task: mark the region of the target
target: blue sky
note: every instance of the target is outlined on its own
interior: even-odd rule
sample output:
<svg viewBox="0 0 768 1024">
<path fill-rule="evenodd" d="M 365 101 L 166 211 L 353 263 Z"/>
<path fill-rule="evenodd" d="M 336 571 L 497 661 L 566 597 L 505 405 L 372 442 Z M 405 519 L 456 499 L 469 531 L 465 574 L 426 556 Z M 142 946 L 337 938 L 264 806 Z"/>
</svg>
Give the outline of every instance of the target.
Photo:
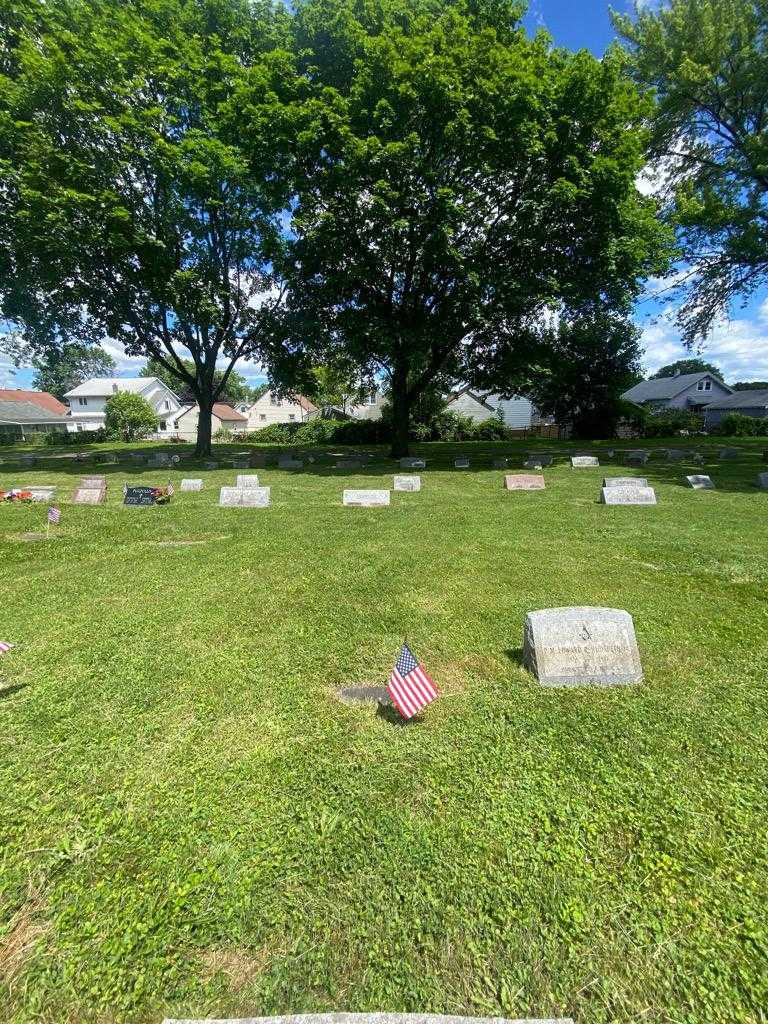
<svg viewBox="0 0 768 1024">
<path fill-rule="evenodd" d="M 727 380 L 768 379 L 768 290 L 764 289 L 751 297 L 744 307 L 732 310 L 730 318 L 715 329 L 701 351 L 703 357 L 721 367 Z M 528 31 L 534 33 L 539 28 L 546 29 L 557 44 L 573 49 L 586 48 L 601 56 L 614 37 L 608 13 L 609 4 L 600 0 L 529 0 L 529 11 L 524 20 Z M 643 332 L 641 342 L 645 350 L 643 362 L 646 372 L 652 372 L 661 365 L 692 355 L 682 345 L 673 320 L 675 310 L 659 299 L 664 296 L 665 282 L 650 281 L 645 299 L 638 304 L 635 317 Z M 30 370 L 14 370 L 0 354 L 0 387 L 28 387 L 32 374 Z M 119 375 L 136 375 L 145 360 L 126 357 L 116 345 L 105 345 L 117 360 Z M 239 364 L 240 371 L 253 383 L 264 378 L 258 364 Z M 613 0 L 615 10 L 630 12 L 633 4 L 627 0 Z"/>
</svg>

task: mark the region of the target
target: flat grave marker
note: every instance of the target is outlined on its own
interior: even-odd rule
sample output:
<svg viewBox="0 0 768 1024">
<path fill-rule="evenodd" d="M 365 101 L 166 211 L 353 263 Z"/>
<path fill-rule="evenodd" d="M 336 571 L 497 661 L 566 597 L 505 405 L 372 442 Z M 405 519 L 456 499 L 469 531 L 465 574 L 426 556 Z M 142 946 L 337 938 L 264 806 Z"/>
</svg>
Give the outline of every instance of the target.
<svg viewBox="0 0 768 1024">
<path fill-rule="evenodd" d="M 78 504 L 99 505 L 103 503 L 106 493 L 105 488 L 98 488 L 86 487 L 82 485 L 75 489 L 72 500 L 73 504 Z"/>
<path fill-rule="evenodd" d="M 237 476 L 237 488 L 243 489 L 248 488 L 258 488 L 260 485 L 258 475 L 254 474 L 241 474 Z"/>
<path fill-rule="evenodd" d="M 524 663 L 543 686 L 556 687 L 623 685 L 642 682 L 643 676 L 632 617 L 625 610 L 596 607 L 569 607 L 538 610 L 528 613 L 525 620 L 523 654 Z"/>
<path fill-rule="evenodd" d="M 651 487 L 633 487 L 610 486 L 601 488 L 601 503 L 608 505 L 657 505 L 655 490 Z"/>
<path fill-rule="evenodd" d="M 45 502 L 53 500 L 56 489 L 56 485 L 39 485 L 21 488 L 22 490 L 29 491 L 33 502 Z"/>
<path fill-rule="evenodd" d="M 346 703 L 378 703 L 391 704 L 391 699 L 386 687 L 370 685 L 372 686 L 353 686 L 343 687 L 338 690 L 337 694 L 342 701 Z"/>
<path fill-rule="evenodd" d="M 363 466 L 363 461 L 358 458 L 344 458 L 336 460 L 334 468 L 341 469 L 361 469 Z"/>
<path fill-rule="evenodd" d="M 86 476 L 81 478 L 79 486 L 80 488 L 89 489 L 106 489 L 107 485 L 106 477 L 100 476 Z"/>
<path fill-rule="evenodd" d="M 524 491 L 545 489 L 546 486 L 544 476 L 537 474 L 510 474 L 505 476 L 504 481 L 504 489 L 510 491 L 526 490 Z"/>
<path fill-rule="evenodd" d="M 390 506 L 390 490 L 386 489 L 345 489 L 343 493 L 343 503 L 345 506 L 358 507 L 365 507 Z"/>
<path fill-rule="evenodd" d="M 687 475 L 686 480 L 690 487 L 697 490 L 704 489 L 715 489 L 715 486 L 709 475 Z"/>
<path fill-rule="evenodd" d="M 648 483 L 647 478 L 637 477 L 605 477 L 603 480 L 603 488 L 616 487 L 648 487 Z"/>
<path fill-rule="evenodd" d="M 463 457 L 454 460 L 454 468 L 461 469 L 470 468 L 470 459 Z"/>
<path fill-rule="evenodd" d="M 203 480 L 200 478 L 186 478 L 181 480 L 180 489 L 183 492 L 200 492 L 203 488 Z"/>
<path fill-rule="evenodd" d="M 264 487 L 243 488 L 227 486 L 220 488 L 219 507 L 250 508 L 257 507 L 261 508 L 270 506 L 270 487 Z"/>
<path fill-rule="evenodd" d="M 758 474 L 757 481 L 757 488 L 764 490 L 768 490 L 768 472 L 762 472 Z"/>
<path fill-rule="evenodd" d="M 594 456 L 575 456 L 571 458 L 571 464 L 573 468 L 578 468 L 599 467 L 599 459 Z"/>
<path fill-rule="evenodd" d="M 399 465 L 401 469 L 425 469 L 426 467 L 425 459 L 413 457 L 404 457 L 399 460 Z"/>
<path fill-rule="evenodd" d="M 417 475 L 395 475 L 393 479 L 393 489 L 396 491 L 417 492 L 421 490 L 421 478 Z"/>
<path fill-rule="evenodd" d="M 499 1017 L 489 1018 L 458 1016 L 426 1013 L 372 1012 L 328 1012 L 287 1015 L 272 1017 L 258 1017 L 221 1019 L 177 1019 L 165 1018 L 162 1024 L 574 1024 L 573 1018 L 518 1018 L 512 1019 Z"/>
</svg>

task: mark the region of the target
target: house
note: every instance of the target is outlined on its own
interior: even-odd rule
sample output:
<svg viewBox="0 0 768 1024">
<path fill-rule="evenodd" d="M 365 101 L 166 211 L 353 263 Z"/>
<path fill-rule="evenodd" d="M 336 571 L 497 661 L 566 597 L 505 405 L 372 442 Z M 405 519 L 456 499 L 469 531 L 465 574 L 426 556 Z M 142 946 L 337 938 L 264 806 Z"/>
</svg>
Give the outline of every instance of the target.
<svg viewBox="0 0 768 1024">
<path fill-rule="evenodd" d="M 700 412 L 711 402 L 725 398 L 732 394 L 732 389 L 709 372 L 700 372 L 653 379 L 641 382 L 622 394 L 622 399 L 631 402 L 652 412 L 658 412 L 666 410 L 681 410 L 691 412 Z"/>
<path fill-rule="evenodd" d="M 163 381 L 156 377 L 140 377 L 136 378 L 93 378 L 77 386 L 65 394 L 76 431 L 95 430 L 104 426 L 106 402 L 117 392 L 128 392 L 140 395 L 148 401 L 158 417 L 158 430 L 156 436 L 161 438 L 174 434 L 173 418 L 183 407 L 177 396 Z"/>
<path fill-rule="evenodd" d="M 479 393 L 467 387 L 448 396 L 446 403 L 449 410 L 468 417 L 477 423 L 496 418 L 512 429 L 527 429 L 541 422 L 530 400 L 520 397 L 514 397 L 510 399 L 503 399 L 498 396 Z"/>
<path fill-rule="evenodd" d="M 768 390 L 745 390 L 735 392 L 724 398 L 717 399 L 706 406 L 704 410 L 704 425 L 706 430 L 711 430 L 717 428 L 724 417 L 731 414 L 737 414 L 762 419 L 768 418 Z"/>
<path fill-rule="evenodd" d="M 7 402 L 17 401 L 31 403 L 54 414 L 59 417 L 64 417 L 68 415 L 68 408 L 50 393 L 31 390 L 13 389 L 0 389 L 0 401 Z"/>
<path fill-rule="evenodd" d="M 56 432 L 67 432 L 72 420 L 67 415 L 66 407 L 62 405 L 63 413 L 54 411 L 36 401 L 14 398 L 9 400 L 0 396 L 0 438 L 24 440 L 33 434 Z M 9 392 L 13 395 L 28 394 L 23 392 Z M 3 389 L 1 396 L 9 393 Z M 53 402 L 58 401 L 49 395 Z"/>
<path fill-rule="evenodd" d="M 232 432 L 245 432 L 247 428 L 247 417 L 224 403 L 214 403 L 211 424 L 212 436 L 222 429 Z M 191 441 L 196 441 L 199 415 L 199 406 L 195 404 L 183 408 L 180 413 L 174 416 L 170 425 L 176 436 L 182 440 Z"/>
<path fill-rule="evenodd" d="M 287 397 L 282 397 L 276 392 L 271 390 L 266 392 L 254 403 L 241 402 L 236 405 L 236 411 L 247 419 L 246 427 L 240 429 L 250 432 L 277 423 L 304 422 L 308 419 L 310 414 L 316 411 L 316 407 L 302 395 L 298 395 Z"/>
</svg>

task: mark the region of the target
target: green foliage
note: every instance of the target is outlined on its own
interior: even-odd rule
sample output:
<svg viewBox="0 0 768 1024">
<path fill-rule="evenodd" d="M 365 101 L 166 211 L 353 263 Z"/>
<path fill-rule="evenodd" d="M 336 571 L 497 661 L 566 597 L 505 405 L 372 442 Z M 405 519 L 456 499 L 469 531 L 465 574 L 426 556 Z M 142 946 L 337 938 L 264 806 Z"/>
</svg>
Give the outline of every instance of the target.
<svg viewBox="0 0 768 1024">
<path fill-rule="evenodd" d="M 312 88 L 300 137 L 302 176 L 298 178 L 293 226 L 296 236 L 285 270 L 289 286 L 288 309 L 275 328 L 290 366 L 307 344 L 319 359 L 343 358 L 367 373 L 386 371 L 392 392 L 394 444 L 402 454 L 413 403 L 442 373 L 461 380 L 482 366 L 490 372 L 505 358 L 527 359 L 516 323 L 553 303 L 578 304 L 599 299 L 624 309 L 649 271 L 663 268 L 663 238 L 656 221 L 654 203 L 638 194 L 634 181 L 643 163 L 644 119 L 648 109 L 625 76 L 621 57 L 613 53 L 598 61 L 584 51 L 572 55 L 514 29 L 514 7 L 505 5 L 502 19 L 488 18 L 495 5 L 378 3 L 375 14 L 350 1 L 309 0 L 296 9 L 301 66 Z"/>
<path fill-rule="evenodd" d="M 731 386 L 734 391 L 754 390 L 768 390 L 768 381 L 744 381 L 740 382 L 737 382 L 731 385 Z"/>
<path fill-rule="evenodd" d="M 722 371 L 718 367 L 711 363 L 707 362 L 700 358 L 691 358 L 676 361 L 670 364 L 667 364 L 659 368 L 656 373 L 651 375 L 649 379 L 655 379 L 673 377 L 679 375 L 701 372 L 708 372 L 723 382 L 724 378 Z"/>
<path fill-rule="evenodd" d="M 734 437 L 761 437 L 768 436 L 768 418 L 759 418 L 737 413 L 731 413 L 722 417 L 716 431 L 719 435 Z"/>
<path fill-rule="evenodd" d="M 272 424 L 246 435 L 246 440 L 254 443 L 293 444 L 368 444 L 381 443 L 389 438 L 390 432 L 388 425 L 382 421 L 370 420 L 335 420 L 316 417 L 304 423 L 294 423 Z"/>
<path fill-rule="evenodd" d="M 180 372 L 174 372 L 173 366 L 168 367 L 156 359 L 150 358 L 139 375 L 143 377 L 156 377 L 163 381 L 179 398 L 183 403 L 194 402 L 194 394 L 188 383 L 188 378 L 195 375 L 195 363 L 189 359 L 180 359 L 187 376 L 181 376 Z M 233 368 L 229 373 L 226 382 L 222 383 L 225 370 L 215 370 L 213 379 L 214 387 L 220 389 L 217 400 L 233 405 L 242 402 L 251 402 L 257 400 L 259 389 L 250 388 L 245 378 Z M 265 391 L 268 385 L 263 385 Z"/>
<path fill-rule="evenodd" d="M 670 437 L 678 434 L 683 431 L 693 434 L 704 430 L 704 416 L 684 410 L 665 410 L 658 413 L 646 412 L 642 419 L 642 433 L 647 437 L 653 438 Z"/>
<path fill-rule="evenodd" d="M 668 0 L 660 4 L 639 4 L 635 19 L 613 12 L 614 23 L 630 47 L 630 66 L 638 82 L 652 92 L 658 101 L 652 117 L 651 154 L 657 158 L 669 219 L 677 228 L 681 255 L 690 269 L 683 273 L 681 290 L 685 297 L 677 319 L 689 344 L 706 335 L 719 315 L 735 300 L 741 301 L 768 280 L 768 134 L 765 116 L 765 84 L 768 79 L 768 12 L 764 0 Z"/>
<path fill-rule="evenodd" d="M 140 395 L 129 392 L 119 392 L 112 395 L 106 402 L 104 427 L 107 437 L 129 441 L 143 438 L 157 429 L 158 419 L 152 406 Z"/>
<path fill-rule="evenodd" d="M 95 430 L 87 430 L 74 432 L 66 431 L 57 431 L 44 434 L 45 444 L 50 447 L 82 447 L 90 444 L 102 442 L 107 440 L 107 432 L 103 427 Z"/>
<path fill-rule="evenodd" d="M 32 384 L 35 389 L 53 394 L 58 400 L 63 400 L 65 393 L 92 377 L 111 377 L 116 369 L 116 364 L 112 356 L 102 348 L 79 345 L 65 345 L 61 348 L 50 348 L 41 355 L 31 354 L 29 361 L 36 371 L 32 379 Z"/>
</svg>

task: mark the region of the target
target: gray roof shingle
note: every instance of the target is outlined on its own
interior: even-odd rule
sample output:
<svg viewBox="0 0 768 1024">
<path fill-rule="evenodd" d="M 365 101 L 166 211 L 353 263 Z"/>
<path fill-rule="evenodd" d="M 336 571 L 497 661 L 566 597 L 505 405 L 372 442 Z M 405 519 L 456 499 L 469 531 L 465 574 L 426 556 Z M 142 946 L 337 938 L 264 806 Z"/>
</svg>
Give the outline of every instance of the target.
<svg viewBox="0 0 768 1024">
<path fill-rule="evenodd" d="M 667 377 L 648 380 L 639 383 L 623 393 L 622 398 L 637 403 L 655 400 L 671 399 L 703 378 L 710 377 L 723 387 L 729 390 L 728 386 L 708 372 L 703 371 L 690 374 L 684 374 L 674 377 Z"/>
<path fill-rule="evenodd" d="M 768 390 L 743 390 L 734 393 L 724 398 L 714 400 L 706 405 L 706 410 L 715 409 L 764 408 L 768 408 Z"/>
</svg>

